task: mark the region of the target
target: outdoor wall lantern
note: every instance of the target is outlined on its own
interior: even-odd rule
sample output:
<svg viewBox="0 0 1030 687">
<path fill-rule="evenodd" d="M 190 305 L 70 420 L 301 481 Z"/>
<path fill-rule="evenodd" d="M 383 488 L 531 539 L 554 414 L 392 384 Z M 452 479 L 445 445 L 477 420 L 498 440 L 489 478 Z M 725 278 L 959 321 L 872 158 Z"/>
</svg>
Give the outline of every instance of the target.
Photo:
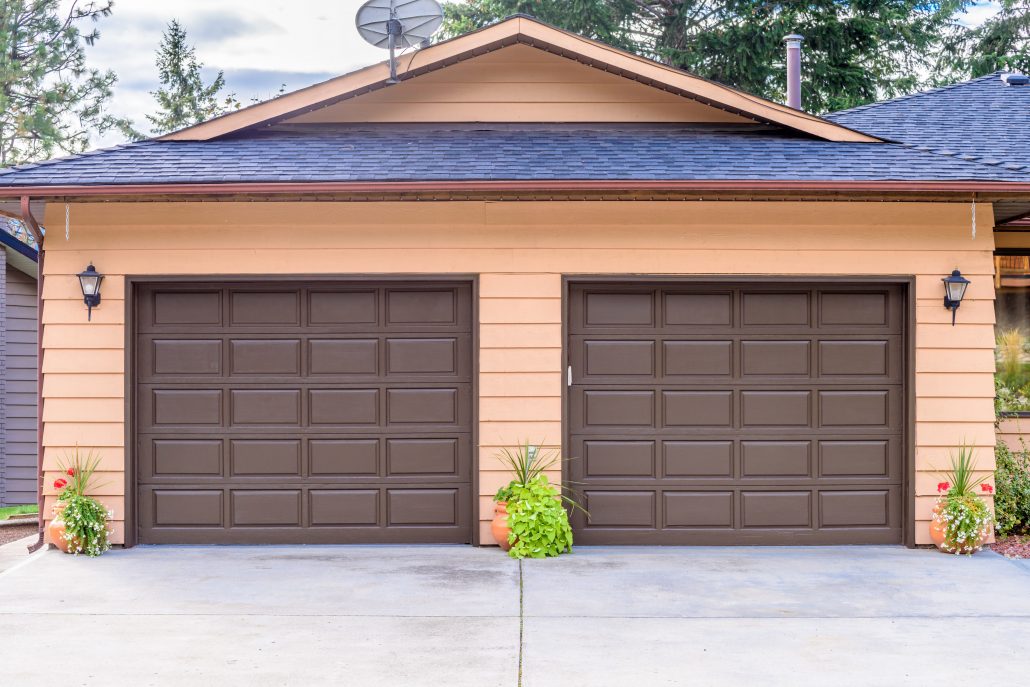
<svg viewBox="0 0 1030 687">
<path fill-rule="evenodd" d="M 99 305 L 101 301 L 100 288 L 104 275 L 97 272 L 93 264 L 91 262 L 85 270 L 77 275 L 79 280 L 85 303 L 88 309 L 88 320 L 91 320 L 91 310 Z"/>
<path fill-rule="evenodd" d="M 955 269 L 950 276 L 942 279 L 945 287 L 944 307 L 952 311 L 952 324 L 955 325 L 955 320 L 956 312 L 960 305 L 970 281 L 963 277 L 958 269 Z"/>
</svg>

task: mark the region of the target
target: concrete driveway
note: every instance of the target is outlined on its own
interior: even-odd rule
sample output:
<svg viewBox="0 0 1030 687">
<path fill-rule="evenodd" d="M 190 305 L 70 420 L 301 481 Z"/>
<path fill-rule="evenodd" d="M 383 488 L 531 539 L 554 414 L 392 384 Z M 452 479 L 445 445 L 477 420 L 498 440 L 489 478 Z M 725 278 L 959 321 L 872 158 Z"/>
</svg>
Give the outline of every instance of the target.
<svg viewBox="0 0 1030 687">
<path fill-rule="evenodd" d="M 571 556 L 519 565 L 496 550 L 466 547 L 141 547 L 91 560 L 48 552 L 0 575 L 0 684 L 67 685 L 518 685 L 530 687 L 582 685 L 916 685 L 990 682 L 1021 685 L 1030 670 L 1030 655 L 1021 644 L 1030 631 L 1030 567 L 987 552 L 967 559 L 896 547 L 806 548 L 580 548 Z M 95 659 L 88 661 L 83 647 L 95 641 Z"/>
</svg>

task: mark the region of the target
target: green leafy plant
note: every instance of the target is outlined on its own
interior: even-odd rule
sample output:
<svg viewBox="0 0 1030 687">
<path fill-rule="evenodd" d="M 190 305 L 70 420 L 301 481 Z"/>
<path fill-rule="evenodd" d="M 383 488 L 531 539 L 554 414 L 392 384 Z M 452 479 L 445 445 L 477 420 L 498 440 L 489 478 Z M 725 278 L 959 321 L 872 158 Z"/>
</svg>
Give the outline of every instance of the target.
<svg viewBox="0 0 1030 687">
<path fill-rule="evenodd" d="M 1030 410 L 1030 383 L 1018 387 L 1008 386 L 1000 375 L 996 375 L 995 382 L 996 393 L 995 400 L 995 410 L 997 414 L 1026 411 Z"/>
<path fill-rule="evenodd" d="M 567 512 L 562 506 L 558 490 L 548 482 L 547 475 L 540 473 L 525 483 L 513 482 L 508 488 L 508 503 L 510 535 L 508 540 L 513 544 L 508 554 L 514 558 L 544 558 L 572 551 L 573 538 Z"/>
<path fill-rule="evenodd" d="M 502 449 L 497 458 L 513 473 L 513 479 L 497 491 L 493 500 L 507 503 L 510 551 L 509 555 L 515 558 L 556 556 L 572 549 L 572 534 L 566 507 L 583 510 L 574 498 L 563 493 L 569 487 L 551 484 L 545 473 L 561 463 L 558 450 L 541 448 L 526 441 L 514 449 Z"/>
<path fill-rule="evenodd" d="M 996 526 L 997 533 L 1004 535 L 1030 534 L 1030 449 L 1021 441 L 1021 449 L 1013 450 L 1000 440 L 995 449 L 996 464 L 995 479 L 996 490 L 994 499 Z"/>
<path fill-rule="evenodd" d="M 64 506 L 59 518 L 65 523 L 64 539 L 68 542 L 70 552 L 76 554 L 83 553 L 91 557 L 97 556 L 110 549 L 109 537 L 111 533 L 107 525 L 108 516 L 105 506 L 85 493 L 91 488 L 94 474 L 100 462 L 100 456 L 92 450 L 83 455 L 77 447 L 68 461 L 59 461 L 59 466 L 64 475 L 54 480 L 54 487 L 59 490 L 58 497 L 59 506 Z"/>
<path fill-rule="evenodd" d="M 986 483 L 987 477 L 975 477 L 976 465 L 972 447 L 963 445 L 957 455 L 952 454 L 950 470 L 943 473 L 947 480 L 938 484 L 938 507 L 932 515 L 933 520 L 942 526 L 944 534 L 944 550 L 954 553 L 972 553 L 980 550 L 982 543 L 990 533 L 993 522 L 993 517 L 987 503 L 975 493 L 978 486 L 983 493 L 992 494 L 995 488 Z"/>
</svg>

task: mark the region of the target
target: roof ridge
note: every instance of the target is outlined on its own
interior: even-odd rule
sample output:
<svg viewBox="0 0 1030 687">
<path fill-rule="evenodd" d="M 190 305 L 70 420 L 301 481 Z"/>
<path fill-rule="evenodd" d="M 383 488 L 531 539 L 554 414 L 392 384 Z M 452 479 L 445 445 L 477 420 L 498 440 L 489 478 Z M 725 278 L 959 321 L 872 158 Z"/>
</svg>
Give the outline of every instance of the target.
<svg viewBox="0 0 1030 687">
<path fill-rule="evenodd" d="M 855 113 L 910 100 L 921 97 L 933 95 L 967 86 L 994 78 L 998 78 L 1000 74 L 1006 73 L 1006 70 L 998 70 L 989 74 L 935 88 L 908 94 L 885 100 L 868 103 L 851 108 L 827 113 L 824 117 L 828 118 Z"/>
<path fill-rule="evenodd" d="M 123 148 L 135 147 L 156 142 L 155 139 L 148 138 L 140 141 L 130 141 L 100 148 L 93 149 L 38 161 L 28 162 L 7 167 L 0 168 L 0 177 L 20 171 L 38 168 L 91 156 L 116 150 Z"/>
</svg>

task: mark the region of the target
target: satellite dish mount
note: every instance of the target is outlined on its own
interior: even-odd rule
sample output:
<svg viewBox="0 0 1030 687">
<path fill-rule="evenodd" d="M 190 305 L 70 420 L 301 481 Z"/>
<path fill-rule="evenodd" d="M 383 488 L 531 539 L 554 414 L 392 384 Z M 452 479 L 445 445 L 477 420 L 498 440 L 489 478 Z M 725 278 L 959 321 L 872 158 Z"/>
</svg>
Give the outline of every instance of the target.
<svg viewBox="0 0 1030 687">
<path fill-rule="evenodd" d="M 389 50 L 390 75 L 387 83 L 394 84 L 399 82 L 397 74 L 396 53 L 397 48 L 423 47 L 442 24 L 443 14 L 439 4 L 434 0 L 368 0 L 358 11 L 356 18 L 357 29 L 362 38 L 371 44 Z"/>
</svg>

